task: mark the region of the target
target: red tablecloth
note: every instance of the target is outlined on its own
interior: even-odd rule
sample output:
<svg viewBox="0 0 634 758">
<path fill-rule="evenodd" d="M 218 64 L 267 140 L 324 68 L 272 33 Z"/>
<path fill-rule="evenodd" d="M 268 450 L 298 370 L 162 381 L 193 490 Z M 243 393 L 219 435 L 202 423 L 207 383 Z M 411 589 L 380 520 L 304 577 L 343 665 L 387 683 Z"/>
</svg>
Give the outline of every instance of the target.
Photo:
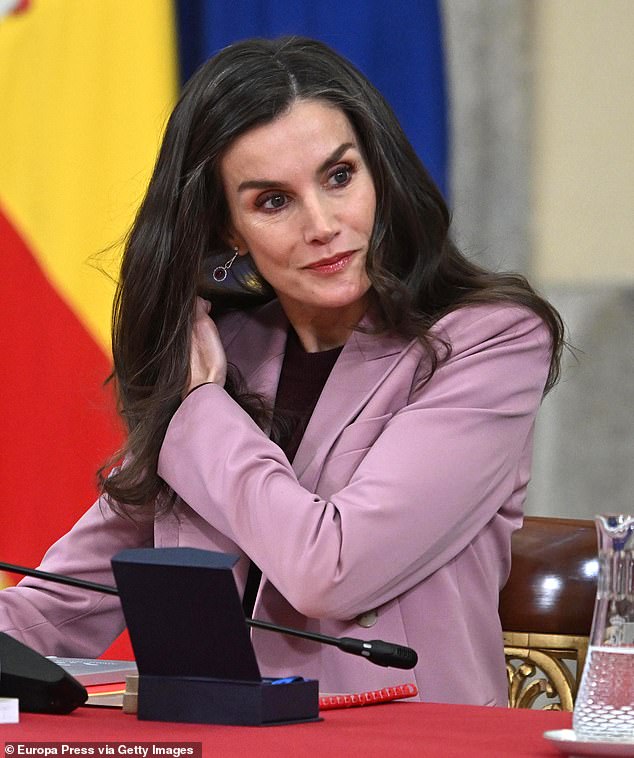
<svg viewBox="0 0 634 758">
<path fill-rule="evenodd" d="M 115 709 L 81 708 L 66 717 L 22 713 L 19 725 L 0 725 L 1 742 L 107 742 L 113 744 L 143 742 L 202 742 L 202 755 L 206 758 L 264 758 L 325 756 L 355 758 L 426 756 L 437 758 L 471 757 L 492 758 L 514 756 L 553 756 L 562 755 L 541 736 L 545 730 L 571 728 L 571 713 L 415 703 L 391 703 L 324 712 L 322 722 L 270 727 L 242 727 L 144 722 Z"/>
</svg>

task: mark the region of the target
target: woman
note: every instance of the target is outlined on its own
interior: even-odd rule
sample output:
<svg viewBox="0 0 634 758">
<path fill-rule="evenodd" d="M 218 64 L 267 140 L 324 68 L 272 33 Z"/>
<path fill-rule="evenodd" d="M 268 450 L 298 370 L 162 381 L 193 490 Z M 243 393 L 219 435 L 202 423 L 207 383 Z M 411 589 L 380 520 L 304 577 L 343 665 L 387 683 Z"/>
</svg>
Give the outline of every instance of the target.
<svg viewBox="0 0 634 758">
<path fill-rule="evenodd" d="M 560 318 L 521 277 L 493 275 L 466 261 L 448 238 L 449 211 L 380 94 L 347 62 L 319 42 L 290 37 L 278 41 L 252 40 L 231 46 L 204 65 L 188 84 L 171 118 L 152 181 L 127 243 L 115 308 L 113 347 L 121 412 L 129 430 L 124 465 L 103 478 L 103 498 L 47 553 L 42 568 L 109 583 L 111 555 L 126 547 L 187 545 L 239 554 L 235 577 L 255 617 L 326 634 L 386 639 L 416 648 L 420 662 L 412 674 L 424 700 L 506 705 L 506 679 L 497 598 L 509 572 L 511 532 L 519 526 L 529 473 L 534 419 L 543 394 L 555 382 L 563 336 Z M 28 580 L 1 595 L 0 627 L 47 654 L 99 655 L 123 626 L 119 605 L 110 598 Z M 255 631 L 254 643 L 263 675 L 298 673 L 319 679 L 322 691 L 351 691 L 399 684 L 404 675 L 305 641 Z M 222 312 L 218 304 L 197 298 L 196 283 L 212 258 L 218 280 L 247 252 L 276 297 L 262 307 Z"/>
</svg>

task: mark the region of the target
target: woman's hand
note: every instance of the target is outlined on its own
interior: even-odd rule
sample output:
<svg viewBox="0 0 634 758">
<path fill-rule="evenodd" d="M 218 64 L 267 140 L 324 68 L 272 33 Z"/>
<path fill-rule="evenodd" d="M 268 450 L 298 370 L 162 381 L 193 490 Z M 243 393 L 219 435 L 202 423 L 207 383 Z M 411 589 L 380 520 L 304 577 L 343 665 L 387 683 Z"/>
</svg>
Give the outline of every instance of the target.
<svg viewBox="0 0 634 758">
<path fill-rule="evenodd" d="M 225 352 L 223 347 L 215 324 L 209 315 L 211 306 L 209 302 L 197 296 L 191 343 L 189 382 L 184 394 L 185 397 L 193 388 L 205 383 L 215 383 L 223 387 L 226 379 L 227 364 Z"/>
</svg>

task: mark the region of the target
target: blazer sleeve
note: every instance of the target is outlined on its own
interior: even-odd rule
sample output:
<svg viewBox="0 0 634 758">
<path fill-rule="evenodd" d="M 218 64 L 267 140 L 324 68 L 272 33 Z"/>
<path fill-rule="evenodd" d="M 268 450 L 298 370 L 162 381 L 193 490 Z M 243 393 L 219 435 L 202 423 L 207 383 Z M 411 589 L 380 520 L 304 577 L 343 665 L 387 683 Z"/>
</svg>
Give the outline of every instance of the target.
<svg viewBox="0 0 634 758">
<path fill-rule="evenodd" d="M 25 578 L 15 587 L 10 587 L 0 592 L 0 629 L 46 655 L 98 657 L 125 627 L 119 598 L 33 578 Z M 47 572 L 56 573 L 111 586 L 115 585 L 110 562 L 113 555 L 126 548 L 153 546 L 153 525 L 151 520 L 139 522 L 117 515 L 100 499 L 79 520 L 74 527 L 48 550 L 39 568 Z"/>
<path fill-rule="evenodd" d="M 517 306 L 464 308 L 437 323 L 437 335 L 451 343 L 451 354 L 425 384 L 426 360 L 421 349 L 420 374 L 413 381 L 408 404 L 393 415 L 357 467 L 347 485 L 326 499 L 302 487 L 283 453 L 217 384 L 201 387 L 183 402 L 168 428 L 159 460 L 159 474 L 193 509 L 240 546 L 261 567 L 264 574 L 297 610 L 309 617 L 347 619 L 389 601 L 418 584 L 469 545 L 510 499 L 515 489 L 548 372 L 551 351 L 548 331 L 536 314 Z"/>
</svg>

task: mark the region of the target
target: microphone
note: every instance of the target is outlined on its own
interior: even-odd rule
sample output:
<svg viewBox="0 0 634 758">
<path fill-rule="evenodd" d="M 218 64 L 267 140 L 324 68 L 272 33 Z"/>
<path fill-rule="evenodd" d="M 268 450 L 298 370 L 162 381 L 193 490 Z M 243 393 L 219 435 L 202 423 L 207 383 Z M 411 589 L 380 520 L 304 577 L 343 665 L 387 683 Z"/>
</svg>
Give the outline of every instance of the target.
<svg viewBox="0 0 634 758">
<path fill-rule="evenodd" d="M 417 665 L 418 659 L 416 651 L 411 648 L 379 640 L 368 641 L 350 637 L 339 638 L 277 625 L 270 622 L 245 617 L 245 623 L 252 627 L 298 637 L 333 646 L 344 652 L 360 656 L 377 665 L 402 669 L 412 669 Z M 48 581 L 111 595 L 119 596 L 117 588 L 85 580 L 8 563 L 0 562 L 0 569 L 13 573 L 17 573 Z"/>
<path fill-rule="evenodd" d="M 317 633 L 302 631 L 259 620 L 246 618 L 246 623 L 253 627 L 269 630 L 318 642 L 335 646 L 344 652 L 364 657 L 371 662 L 386 667 L 391 667 L 403 669 L 413 669 L 419 660 L 416 651 L 410 648 L 379 640 L 372 640 L 368 641 L 350 637 L 337 638 Z"/>
</svg>

